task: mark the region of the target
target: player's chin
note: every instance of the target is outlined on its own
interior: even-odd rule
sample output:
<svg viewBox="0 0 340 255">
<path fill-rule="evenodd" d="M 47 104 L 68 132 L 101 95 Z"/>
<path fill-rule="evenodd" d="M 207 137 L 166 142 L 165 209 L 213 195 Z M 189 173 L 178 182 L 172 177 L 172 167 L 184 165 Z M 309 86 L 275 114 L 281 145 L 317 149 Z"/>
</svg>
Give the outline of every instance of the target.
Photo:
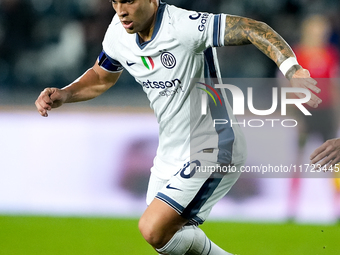
<svg viewBox="0 0 340 255">
<path fill-rule="evenodd" d="M 128 28 L 124 29 L 128 32 L 126 33 L 133 34 L 137 33 L 137 31 L 132 27 L 133 28 Z"/>
</svg>

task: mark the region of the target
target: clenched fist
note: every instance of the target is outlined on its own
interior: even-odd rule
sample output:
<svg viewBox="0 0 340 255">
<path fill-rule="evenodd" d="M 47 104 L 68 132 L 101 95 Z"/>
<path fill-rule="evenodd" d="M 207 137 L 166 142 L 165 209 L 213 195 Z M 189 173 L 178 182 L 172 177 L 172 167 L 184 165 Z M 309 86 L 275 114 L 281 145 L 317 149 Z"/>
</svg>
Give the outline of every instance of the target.
<svg viewBox="0 0 340 255">
<path fill-rule="evenodd" d="M 39 96 L 35 102 L 35 104 L 39 113 L 44 117 L 48 117 L 48 113 L 47 112 L 54 108 L 60 107 L 66 101 L 68 96 L 66 91 L 55 88 L 46 88 L 41 92 Z"/>
</svg>

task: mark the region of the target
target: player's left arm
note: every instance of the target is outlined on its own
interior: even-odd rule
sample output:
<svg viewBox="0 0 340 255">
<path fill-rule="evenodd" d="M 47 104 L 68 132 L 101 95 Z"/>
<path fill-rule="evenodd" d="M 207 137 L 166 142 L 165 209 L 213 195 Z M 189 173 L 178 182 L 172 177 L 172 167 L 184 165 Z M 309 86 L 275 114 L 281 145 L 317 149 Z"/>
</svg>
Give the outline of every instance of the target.
<svg viewBox="0 0 340 255">
<path fill-rule="evenodd" d="M 227 15 L 226 20 L 224 43 L 225 46 L 233 46 L 251 44 L 255 46 L 276 63 L 276 64 L 281 70 L 285 69 L 285 77 L 290 80 L 291 86 L 301 88 L 306 88 L 316 93 L 320 93 L 320 89 L 316 86 L 317 82 L 311 78 L 308 70 L 302 68 L 296 61 L 295 55 L 291 48 L 283 38 L 269 26 L 265 23 L 251 19 L 232 15 Z M 321 103 L 321 99 L 313 93 L 311 99 L 307 104 L 316 108 Z M 297 94 L 297 96 L 301 98 L 305 96 L 304 94 Z"/>
</svg>

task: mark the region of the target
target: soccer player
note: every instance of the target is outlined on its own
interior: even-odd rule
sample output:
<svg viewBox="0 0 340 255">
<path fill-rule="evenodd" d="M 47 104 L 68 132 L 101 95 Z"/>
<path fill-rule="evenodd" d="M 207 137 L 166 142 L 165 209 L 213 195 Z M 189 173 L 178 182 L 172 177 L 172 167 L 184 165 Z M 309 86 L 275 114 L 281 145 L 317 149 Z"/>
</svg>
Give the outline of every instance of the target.
<svg viewBox="0 0 340 255">
<path fill-rule="evenodd" d="M 203 223 L 209 214 L 214 204 L 226 194 L 239 177 L 238 171 L 226 173 L 210 173 L 197 175 L 197 167 L 214 166 L 239 168 L 244 162 L 246 157 L 245 140 L 238 125 L 213 125 L 213 119 L 225 119 L 236 122 L 224 92 L 210 87 L 214 82 L 219 81 L 220 73 L 214 47 L 233 45 L 253 44 L 276 63 L 294 87 L 306 88 L 319 93 L 315 80 L 311 79 L 308 71 L 299 66 L 292 50 L 282 38 L 266 24 L 246 18 L 222 14 L 216 15 L 184 10 L 156 0 L 113 0 L 112 4 L 116 13 L 108 29 L 103 42 L 103 50 L 92 68 L 71 84 L 61 89 L 49 88 L 43 90 L 36 101 L 36 107 L 41 115 L 47 117 L 50 110 L 66 103 L 77 102 L 92 99 L 102 94 L 116 83 L 123 69 L 127 70 L 143 88 L 159 123 L 159 145 L 151 172 L 147 196 L 148 207 L 139 220 L 139 228 L 145 240 L 161 254 L 229 254 L 208 239 L 198 225 Z M 202 115 L 201 102 L 202 92 L 211 88 L 216 92 L 222 106 L 216 107 L 210 98 Z M 311 107 L 317 107 L 321 100 L 314 93 L 308 103 Z M 199 82 L 192 82 L 190 78 L 196 78 Z"/>
</svg>

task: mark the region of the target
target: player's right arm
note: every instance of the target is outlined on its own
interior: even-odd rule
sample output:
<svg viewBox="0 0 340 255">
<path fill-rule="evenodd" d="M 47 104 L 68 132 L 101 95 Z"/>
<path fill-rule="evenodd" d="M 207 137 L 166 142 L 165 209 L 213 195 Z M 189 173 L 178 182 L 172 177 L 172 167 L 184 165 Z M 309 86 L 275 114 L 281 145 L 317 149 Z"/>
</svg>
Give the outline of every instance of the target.
<svg viewBox="0 0 340 255">
<path fill-rule="evenodd" d="M 265 23 L 239 16 L 227 15 L 224 42 L 225 46 L 252 44 L 256 47 L 277 64 L 279 68 L 287 59 L 288 61 L 295 59 L 295 55 L 291 48 L 283 38 L 269 26 Z M 316 108 L 323 101 L 312 92 L 319 93 L 320 89 L 316 86 L 317 82 L 311 78 L 308 70 L 304 69 L 298 64 L 290 65 L 286 62 L 290 66 L 286 72 L 285 70 L 285 75 L 290 81 L 292 87 L 308 89 L 311 91 L 311 99 L 306 103 L 310 106 Z M 295 93 L 300 99 L 306 96 L 302 93 Z"/>
<path fill-rule="evenodd" d="M 80 77 L 75 81 L 69 85 L 61 89 L 55 88 L 47 88 L 43 90 L 37 99 L 35 103 L 38 111 L 42 116 L 47 117 L 48 113 L 47 112 L 54 108 L 60 107 L 63 103 L 68 103 L 84 101 L 92 99 L 102 94 L 114 85 L 117 81 L 121 73 L 122 72 L 116 72 L 112 73 L 105 70 L 99 66 L 98 62 L 97 60 L 93 67 L 88 70 Z"/>
</svg>

